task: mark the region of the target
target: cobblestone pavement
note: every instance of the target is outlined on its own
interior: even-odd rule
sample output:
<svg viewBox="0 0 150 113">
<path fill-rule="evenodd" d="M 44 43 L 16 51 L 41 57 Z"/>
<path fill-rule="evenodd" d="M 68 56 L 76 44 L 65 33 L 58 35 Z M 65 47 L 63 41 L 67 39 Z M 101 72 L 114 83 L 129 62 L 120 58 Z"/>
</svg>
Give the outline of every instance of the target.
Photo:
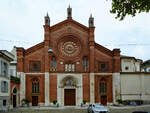
<svg viewBox="0 0 150 113">
<path fill-rule="evenodd" d="M 12 111 L 6 112 L 0 112 L 1 113 L 87 113 L 87 109 L 85 108 L 80 109 L 82 108 L 64 108 L 66 109 L 62 108 L 55 109 L 57 108 L 51 109 L 44 108 L 40 109 L 38 109 L 34 108 L 36 109 L 30 108 L 22 109 L 18 108 L 20 109 L 13 109 Z M 138 106 L 139 107 L 109 107 L 110 111 L 110 113 L 132 113 L 134 111 L 138 111 L 136 110 L 143 111 L 150 111 L 150 106 L 146 106 L 142 107 Z"/>
</svg>

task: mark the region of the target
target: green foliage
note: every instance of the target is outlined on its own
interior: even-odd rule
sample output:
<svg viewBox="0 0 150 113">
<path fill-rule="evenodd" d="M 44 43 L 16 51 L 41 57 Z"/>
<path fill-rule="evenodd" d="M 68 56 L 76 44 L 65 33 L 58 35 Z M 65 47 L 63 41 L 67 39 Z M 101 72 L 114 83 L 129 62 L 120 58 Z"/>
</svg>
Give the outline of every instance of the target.
<svg viewBox="0 0 150 113">
<path fill-rule="evenodd" d="M 141 67 L 145 67 L 150 66 L 150 60 L 148 60 L 144 62 L 141 64 Z"/>
<path fill-rule="evenodd" d="M 124 103 L 123 102 L 122 99 L 117 99 L 116 101 L 120 104 Z"/>
<path fill-rule="evenodd" d="M 120 20 L 123 20 L 127 14 L 128 15 L 134 16 L 138 13 L 145 12 L 149 12 L 150 8 L 150 0 L 112 0 L 112 8 L 110 12 L 114 14 L 117 14 L 116 18 L 120 18 Z"/>
<path fill-rule="evenodd" d="M 29 104 L 30 102 L 31 101 L 27 98 L 23 99 L 22 98 L 22 102 L 26 104 Z"/>
<path fill-rule="evenodd" d="M 11 81 L 12 81 L 20 83 L 20 78 L 12 76 L 10 77 Z"/>
<path fill-rule="evenodd" d="M 56 104 L 57 102 L 56 98 L 54 101 L 53 99 L 53 104 Z"/>
<path fill-rule="evenodd" d="M 83 104 L 86 104 L 87 101 L 84 99 L 83 100 Z"/>
</svg>

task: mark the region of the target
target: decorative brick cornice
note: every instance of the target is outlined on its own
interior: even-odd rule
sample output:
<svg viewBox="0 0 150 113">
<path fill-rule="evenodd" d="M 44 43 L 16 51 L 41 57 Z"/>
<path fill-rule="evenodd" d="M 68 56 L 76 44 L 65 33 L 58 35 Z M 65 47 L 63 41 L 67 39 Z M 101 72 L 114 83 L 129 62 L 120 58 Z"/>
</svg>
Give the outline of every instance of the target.
<svg viewBox="0 0 150 113">
<path fill-rule="evenodd" d="M 105 53 L 110 56 L 113 56 L 113 52 L 110 50 L 104 47 L 97 43 L 95 43 L 95 48 L 104 53 Z"/>
<path fill-rule="evenodd" d="M 33 46 L 30 48 L 26 50 L 25 51 L 25 55 L 27 55 L 35 51 L 44 47 L 44 42 L 42 42 L 38 44 L 34 46 Z"/>
<path fill-rule="evenodd" d="M 61 27 L 63 25 L 68 23 L 72 23 L 78 26 L 88 32 L 89 30 L 89 28 L 88 27 L 83 25 L 76 21 L 71 19 L 72 20 L 67 20 L 69 19 L 65 20 L 61 22 L 50 27 L 51 31 L 51 32 L 55 31 Z"/>
</svg>

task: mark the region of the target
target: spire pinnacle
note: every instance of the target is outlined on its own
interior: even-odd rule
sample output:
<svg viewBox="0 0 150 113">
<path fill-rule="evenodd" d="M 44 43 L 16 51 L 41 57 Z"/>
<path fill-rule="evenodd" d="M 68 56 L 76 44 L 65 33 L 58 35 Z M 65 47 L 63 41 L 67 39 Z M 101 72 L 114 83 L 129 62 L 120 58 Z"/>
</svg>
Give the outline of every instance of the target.
<svg viewBox="0 0 150 113">
<path fill-rule="evenodd" d="M 49 17 L 48 12 L 47 13 L 47 17 Z"/>
<path fill-rule="evenodd" d="M 93 19 L 92 14 L 90 14 L 89 23 L 89 27 L 94 27 L 94 17 Z"/>
<path fill-rule="evenodd" d="M 90 18 L 92 18 L 92 12 L 90 15 Z"/>
<path fill-rule="evenodd" d="M 72 8 L 70 7 L 70 3 L 69 6 L 67 9 L 67 17 L 68 19 L 72 19 Z"/>
<path fill-rule="evenodd" d="M 48 13 L 48 11 L 45 17 L 45 25 L 50 25 L 50 19 Z"/>
</svg>

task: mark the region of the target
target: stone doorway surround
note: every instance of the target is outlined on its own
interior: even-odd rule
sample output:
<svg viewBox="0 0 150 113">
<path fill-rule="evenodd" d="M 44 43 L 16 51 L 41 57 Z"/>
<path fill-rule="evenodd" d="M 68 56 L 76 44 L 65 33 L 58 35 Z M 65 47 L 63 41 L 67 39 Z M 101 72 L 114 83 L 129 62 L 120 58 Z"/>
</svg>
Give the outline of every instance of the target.
<svg viewBox="0 0 150 113">
<path fill-rule="evenodd" d="M 83 98 L 83 89 L 82 85 L 83 87 L 82 82 L 82 74 L 79 74 L 69 73 L 67 74 L 57 74 L 57 84 L 58 82 L 57 87 L 57 100 L 60 106 L 64 106 L 64 90 L 67 89 L 74 89 L 76 90 L 75 95 L 76 95 L 75 100 L 76 98 L 75 102 L 76 100 L 76 106 L 81 105 Z M 65 83 L 69 80 L 71 80 L 73 84 L 71 84 L 71 83 L 67 85 L 67 83 Z"/>
</svg>

